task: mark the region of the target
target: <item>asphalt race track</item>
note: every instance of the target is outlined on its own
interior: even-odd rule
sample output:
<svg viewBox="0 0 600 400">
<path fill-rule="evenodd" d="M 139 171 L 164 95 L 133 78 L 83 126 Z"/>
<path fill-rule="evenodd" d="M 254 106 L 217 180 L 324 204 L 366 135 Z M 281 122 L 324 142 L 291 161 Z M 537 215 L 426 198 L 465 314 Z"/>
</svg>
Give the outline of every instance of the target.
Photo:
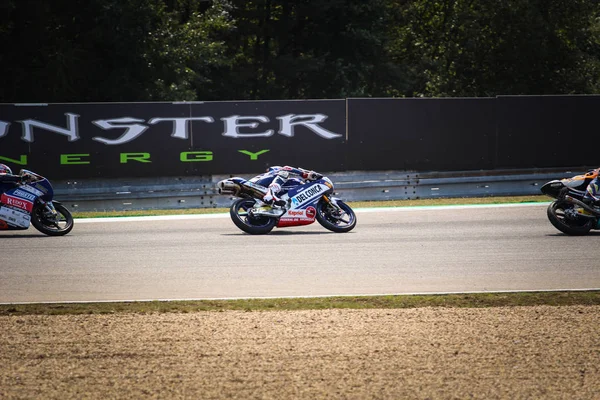
<svg viewBox="0 0 600 400">
<path fill-rule="evenodd" d="M 237 229 L 227 215 L 140 219 L 77 220 L 74 230 L 66 237 L 47 237 L 34 229 L 18 232 L 1 232 L 0 303 L 37 302 L 62 302 L 310 296 L 393 294 L 536 290 L 589 289 L 600 288 L 600 231 L 584 237 L 569 237 L 557 231 L 546 219 L 546 204 L 503 207 L 414 208 L 358 210 L 358 226 L 351 233 L 337 234 L 326 230 L 317 223 L 303 227 L 276 229 L 269 235 L 251 236 Z"/>
</svg>

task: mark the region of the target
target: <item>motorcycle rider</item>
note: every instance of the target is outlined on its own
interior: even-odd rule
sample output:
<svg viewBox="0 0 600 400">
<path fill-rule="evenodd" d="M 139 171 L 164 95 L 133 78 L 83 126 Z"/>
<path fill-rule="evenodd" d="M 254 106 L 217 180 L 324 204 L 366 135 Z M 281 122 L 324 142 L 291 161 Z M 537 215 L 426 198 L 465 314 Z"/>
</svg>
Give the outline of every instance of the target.
<svg viewBox="0 0 600 400">
<path fill-rule="evenodd" d="M 282 186 L 290 179 L 317 180 L 323 177 L 322 175 L 314 171 L 297 167 L 285 166 L 272 166 L 267 169 L 265 173 L 250 179 L 251 182 L 268 187 L 267 193 L 263 196 L 263 200 L 266 204 L 280 206 L 284 206 L 286 202 L 279 198 L 279 195 L 282 190 Z"/>
<path fill-rule="evenodd" d="M 587 187 L 583 200 L 587 205 L 593 206 L 600 209 L 600 187 L 599 189 L 600 183 L 600 167 L 599 169 L 587 171 L 590 172 L 595 172 L 598 174 L 590 182 Z"/>
<path fill-rule="evenodd" d="M 0 164 L 0 194 L 1 194 L 8 190 L 12 188 L 22 181 L 22 177 L 18 175 L 13 175 L 12 170 L 8 166 L 4 164 Z"/>
</svg>

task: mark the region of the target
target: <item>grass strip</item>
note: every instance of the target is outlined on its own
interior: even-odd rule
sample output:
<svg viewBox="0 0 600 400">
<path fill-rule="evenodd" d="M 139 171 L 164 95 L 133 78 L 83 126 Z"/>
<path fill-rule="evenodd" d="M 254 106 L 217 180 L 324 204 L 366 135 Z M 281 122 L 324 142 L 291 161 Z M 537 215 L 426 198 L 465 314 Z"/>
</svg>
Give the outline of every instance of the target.
<svg viewBox="0 0 600 400">
<path fill-rule="evenodd" d="M 488 204 L 529 203 L 537 203 L 548 202 L 552 199 L 543 195 L 537 196 L 501 196 L 470 198 L 466 197 L 454 198 L 419 199 L 405 200 L 369 201 L 347 202 L 353 208 L 398 207 L 430 206 Z M 121 211 L 111 210 L 106 210 L 83 212 L 73 212 L 74 218 L 90 218 L 144 216 L 171 215 L 205 214 L 224 213 L 228 212 L 229 208 L 192 208 L 190 209 L 158 209 L 136 210 L 125 210 Z"/>
<path fill-rule="evenodd" d="M 429 307 L 474 308 L 524 306 L 549 305 L 549 306 L 600 305 L 600 291 L 584 291 L 534 292 L 490 293 L 460 294 L 418 295 L 360 296 L 309 298 L 247 299 L 225 300 L 122 302 L 76 303 L 5 304 L 0 306 L 0 316 L 37 315 L 79 315 L 83 314 L 150 313 L 187 313 L 205 311 L 219 312 L 236 310 L 249 312 L 258 311 L 281 311 L 335 309 L 388 309 Z"/>
</svg>

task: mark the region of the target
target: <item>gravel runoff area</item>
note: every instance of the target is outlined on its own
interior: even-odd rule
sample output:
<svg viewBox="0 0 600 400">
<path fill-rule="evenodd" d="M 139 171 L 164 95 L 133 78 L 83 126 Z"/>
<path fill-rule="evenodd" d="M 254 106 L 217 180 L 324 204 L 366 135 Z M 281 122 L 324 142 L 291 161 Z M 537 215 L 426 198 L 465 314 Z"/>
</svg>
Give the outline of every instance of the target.
<svg viewBox="0 0 600 400">
<path fill-rule="evenodd" d="M 293 311 L 244 311 L 94 315 L 22 315 L 0 316 L 0 399 L 134 399 L 149 398 L 172 399 L 332 399 L 600 399 L 600 306 L 528 306 L 487 308 L 441 308 Z"/>
</svg>

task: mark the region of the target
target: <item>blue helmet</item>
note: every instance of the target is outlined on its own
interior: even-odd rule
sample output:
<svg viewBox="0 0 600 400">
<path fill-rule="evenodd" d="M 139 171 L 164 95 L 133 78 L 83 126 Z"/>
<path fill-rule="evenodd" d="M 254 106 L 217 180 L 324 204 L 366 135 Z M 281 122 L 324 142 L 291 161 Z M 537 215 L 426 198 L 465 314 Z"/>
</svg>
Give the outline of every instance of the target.
<svg viewBox="0 0 600 400">
<path fill-rule="evenodd" d="M 283 167 L 279 166 L 272 166 L 267 168 L 266 172 L 277 172 L 283 169 Z"/>
</svg>

